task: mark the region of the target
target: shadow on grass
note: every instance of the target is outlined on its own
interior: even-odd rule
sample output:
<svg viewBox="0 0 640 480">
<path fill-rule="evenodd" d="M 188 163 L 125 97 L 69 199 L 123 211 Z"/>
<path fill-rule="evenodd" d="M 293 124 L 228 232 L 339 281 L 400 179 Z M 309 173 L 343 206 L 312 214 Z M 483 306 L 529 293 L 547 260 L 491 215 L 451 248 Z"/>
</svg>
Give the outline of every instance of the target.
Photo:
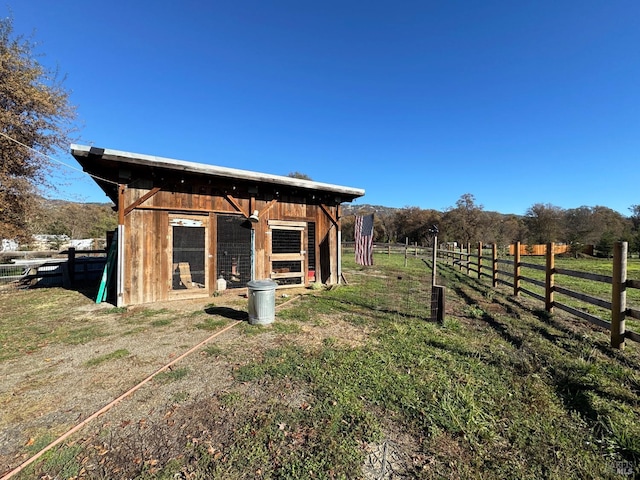
<svg viewBox="0 0 640 480">
<path fill-rule="evenodd" d="M 511 334 L 506 326 L 491 315 L 485 311 L 482 316 L 482 320 L 486 322 L 491 327 L 506 341 L 518 349 L 520 349 L 523 343 L 521 339 Z M 458 284 L 452 288 L 455 293 L 469 305 L 477 304 L 476 300 Z M 471 285 L 470 288 L 474 288 Z"/>
<path fill-rule="evenodd" d="M 234 309 L 229 307 L 219 307 L 214 306 L 205 308 L 205 313 L 212 315 L 216 315 L 233 320 L 243 321 L 248 319 L 248 314 L 246 311 Z"/>
<path fill-rule="evenodd" d="M 375 317 L 387 318 L 387 316 L 398 316 L 403 318 L 420 320 L 428 322 L 437 323 L 437 321 L 430 316 L 427 316 L 404 312 L 396 309 L 389 309 L 373 305 L 364 301 L 359 301 L 344 299 L 337 299 L 332 299 L 338 304 L 342 304 L 342 306 L 336 306 L 337 309 L 344 312 L 352 313 L 354 311 L 347 307 L 358 307 L 373 312 Z"/>
<path fill-rule="evenodd" d="M 490 313 L 484 312 L 482 320 L 497 331 L 502 338 L 518 348 L 519 355 L 512 356 L 512 363 L 521 355 L 535 361 L 539 366 L 543 365 L 550 385 L 567 410 L 575 412 L 591 424 L 596 434 L 607 437 L 615 442 L 618 453 L 626 460 L 636 462 L 640 456 L 640 440 L 633 430 L 616 432 L 614 428 L 607 428 L 604 423 L 608 417 L 608 409 L 601 406 L 613 402 L 633 408 L 637 403 L 638 385 L 631 377 L 627 379 L 626 391 L 614 392 L 601 377 L 599 363 L 607 360 L 585 361 L 584 365 L 574 360 L 581 354 L 580 346 L 586 344 L 601 352 L 611 362 L 620 364 L 632 370 L 637 369 L 637 363 L 622 353 L 609 348 L 601 339 L 585 337 L 564 321 L 540 309 L 534 309 L 512 297 L 494 298 L 492 301 L 506 306 L 512 304 L 507 314 L 525 322 L 521 325 L 515 322 L 511 325 L 502 322 Z M 481 304 L 481 296 L 487 287 L 471 279 L 457 275 L 456 284 L 453 289 L 460 298 L 470 305 Z M 534 335 L 530 337 L 524 329 L 530 329 Z M 519 338 L 518 331 L 522 331 L 523 336 Z M 523 375 L 534 371 L 523 371 Z M 516 333 L 509 331 L 515 329 Z"/>
</svg>

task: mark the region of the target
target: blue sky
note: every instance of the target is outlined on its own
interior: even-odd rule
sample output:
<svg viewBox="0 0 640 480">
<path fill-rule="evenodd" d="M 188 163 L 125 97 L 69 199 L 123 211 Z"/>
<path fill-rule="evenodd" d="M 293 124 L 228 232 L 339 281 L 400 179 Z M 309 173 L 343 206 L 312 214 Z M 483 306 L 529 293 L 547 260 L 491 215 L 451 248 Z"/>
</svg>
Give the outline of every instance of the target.
<svg viewBox="0 0 640 480">
<path fill-rule="evenodd" d="M 315 180 L 366 189 L 366 195 L 355 202 L 397 207 L 412 206 L 442 210 L 452 206 L 464 193 L 471 193 L 485 210 L 522 214 L 535 203 L 548 203 L 564 208 L 603 205 L 629 216 L 629 206 L 640 203 L 640 1 L 575 1 L 416 1 L 192 0 L 168 1 L 6 0 L 0 14 L 13 14 L 15 32 L 35 36 L 42 62 L 68 75 L 65 84 L 78 111 L 80 129 L 78 143 L 274 174 L 305 173 Z M 86 201 L 108 201 L 95 184 L 77 171 L 60 166 L 58 198 Z M 66 151 L 55 157 L 77 168 L 77 164 Z"/>
</svg>

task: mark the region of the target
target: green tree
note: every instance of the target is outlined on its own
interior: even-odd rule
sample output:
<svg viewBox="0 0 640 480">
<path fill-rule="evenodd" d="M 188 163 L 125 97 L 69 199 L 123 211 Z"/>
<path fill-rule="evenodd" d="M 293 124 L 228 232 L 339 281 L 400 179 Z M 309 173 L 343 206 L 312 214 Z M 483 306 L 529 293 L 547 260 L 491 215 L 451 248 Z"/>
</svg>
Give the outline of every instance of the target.
<svg viewBox="0 0 640 480">
<path fill-rule="evenodd" d="M 43 187 L 52 188 L 47 179 L 52 167 L 47 157 L 37 153 L 48 155 L 68 147 L 73 129 L 71 123 L 75 117 L 75 108 L 69 103 L 69 95 L 55 72 L 46 68 L 38 62 L 33 52 L 34 44 L 23 37 L 14 35 L 12 18 L 0 19 L 0 238 L 29 238 L 28 219 L 37 207 L 37 190 Z"/>
<path fill-rule="evenodd" d="M 525 212 L 525 222 L 528 232 L 528 242 L 535 244 L 545 244 L 549 242 L 557 242 L 563 239 L 563 221 L 564 213 L 562 208 L 549 204 L 536 203 Z"/>
<path fill-rule="evenodd" d="M 291 172 L 286 176 L 293 178 L 301 179 L 306 180 L 312 181 L 312 178 L 306 174 L 296 171 L 292 172 Z"/>
<path fill-rule="evenodd" d="M 482 205 L 476 204 L 475 197 L 469 193 L 461 195 L 456 204 L 455 208 L 451 208 L 445 212 L 442 218 L 442 227 L 441 236 L 443 241 L 457 241 L 464 245 L 473 242 L 483 241 L 485 226 L 488 222 Z"/>
<path fill-rule="evenodd" d="M 422 245 L 427 245 L 430 237 L 429 229 L 434 225 L 439 225 L 441 221 L 441 214 L 434 210 L 425 210 L 415 206 L 411 207 L 405 207 L 395 212 L 394 219 L 395 229 L 396 233 L 395 237 L 399 243 L 404 243 L 407 238 L 410 243 L 416 243 Z"/>
<path fill-rule="evenodd" d="M 613 232 L 607 231 L 602 234 L 602 235 L 596 246 L 597 251 L 599 256 L 610 258 L 612 254 L 614 245 L 616 238 Z"/>
<path fill-rule="evenodd" d="M 631 212 L 630 220 L 632 221 L 633 231 L 635 232 L 639 232 L 640 230 L 640 205 L 632 205 L 629 209 L 632 213 Z"/>
</svg>

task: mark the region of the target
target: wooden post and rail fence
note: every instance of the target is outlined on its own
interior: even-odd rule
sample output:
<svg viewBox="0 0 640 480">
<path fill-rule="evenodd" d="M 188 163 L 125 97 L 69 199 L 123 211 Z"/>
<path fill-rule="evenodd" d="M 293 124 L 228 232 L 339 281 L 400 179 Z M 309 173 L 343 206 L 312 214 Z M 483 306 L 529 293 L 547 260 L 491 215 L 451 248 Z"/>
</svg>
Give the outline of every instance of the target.
<svg viewBox="0 0 640 480">
<path fill-rule="evenodd" d="M 553 243 L 546 244 L 546 260 L 545 265 L 523 262 L 521 258 L 521 246 L 518 241 L 512 248 L 513 259 L 498 258 L 498 251 L 495 243 L 491 247 L 491 259 L 487 260 L 483 255 L 483 243 L 477 243 L 477 249 L 473 252 L 470 244 L 460 249 L 442 249 L 438 251 L 438 257 L 455 267 L 466 271 L 467 275 L 476 274 L 478 279 L 489 278 L 494 288 L 501 284 L 512 288 L 514 297 L 525 294 L 543 302 L 547 312 L 553 313 L 555 309 L 564 311 L 610 331 L 611 347 L 624 349 L 626 339 L 640 343 L 640 334 L 626 329 L 625 317 L 640 319 L 640 310 L 628 307 L 627 302 L 627 289 L 640 289 L 640 280 L 627 279 L 627 242 L 616 242 L 614 248 L 612 276 L 559 268 L 555 264 L 555 256 L 559 251 Z M 605 300 L 568 289 L 556 283 L 556 276 L 565 276 L 603 283 L 611 285 L 611 301 Z M 611 317 L 610 322 L 592 314 L 558 301 L 554 294 L 560 294 L 610 311 Z M 522 268 L 544 271 L 544 281 L 522 275 Z M 544 295 L 533 291 L 525 284 L 531 284 L 544 289 Z"/>
<path fill-rule="evenodd" d="M 542 302 L 546 311 L 552 314 L 556 308 L 608 330 L 610 334 L 612 347 L 620 349 L 624 348 L 626 339 L 640 343 L 640 334 L 626 328 L 625 318 L 640 319 L 640 310 L 629 307 L 627 303 L 627 289 L 640 289 L 640 280 L 627 279 L 627 242 L 618 242 L 614 244 L 613 267 L 611 276 L 556 267 L 555 256 L 566 251 L 566 246 L 550 243 L 546 245 L 533 247 L 517 243 L 510 245 L 509 251 L 511 258 L 499 258 L 497 244 L 492 244 L 489 249 L 484 249 L 482 243 L 452 249 L 450 245 L 437 251 L 438 258 L 458 269 L 481 280 L 488 279 L 494 289 L 499 285 L 508 286 L 516 297 L 525 294 Z M 611 300 L 606 300 L 569 289 L 558 284 L 557 277 L 563 276 L 611 285 Z M 385 254 L 404 254 L 405 264 L 409 256 L 430 256 L 433 249 L 410 244 L 406 240 L 405 243 L 387 244 L 375 244 L 374 251 Z M 588 312 L 563 303 L 556 298 L 556 293 L 600 308 L 610 312 L 610 321 Z M 532 254 L 543 254 L 547 258 L 544 265 L 527 262 L 521 259 Z M 544 280 L 532 278 L 522 274 L 523 269 L 532 269 L 544 272 Z M 534 285 L 544 293 L 534 292 L 529 285 Z M 348 248 L 353 244 L 346 241 L 343 245 Z M 485 250 L 490 250 L 490 258 Z"/>
</svg>

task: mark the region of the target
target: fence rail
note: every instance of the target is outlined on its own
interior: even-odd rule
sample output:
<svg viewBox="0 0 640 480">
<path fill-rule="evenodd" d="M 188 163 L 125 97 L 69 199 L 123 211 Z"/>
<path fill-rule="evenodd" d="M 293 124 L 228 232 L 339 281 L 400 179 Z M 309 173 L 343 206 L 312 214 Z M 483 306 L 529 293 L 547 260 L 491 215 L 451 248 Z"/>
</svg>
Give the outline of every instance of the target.
<svg viewBox="0 0 640 480">
<path fill-rule="evenodd" d="M 467 274 L 475 273 L 478 279 L 490 278 L 494 287 L 500 284 L 513 288 L 514 295 L 525 294 L 545 303 L 545 311 L 552 313 L 555 308 L 564 311 L 610 331 L 611 337 L 611 345 L 616 348 L 624 348 L 625 339 L 640 342 L 640 334 L 626 329 L 625 317 L 640 319 L 640 310 L 627 306 L 626 289 L 640 289 L 640 280 L 627 279 L 627 242 L 617 242 L 614 247 L 613 272 L 610 276 L 555 267 L 555 256 L 559 250 L 551 243 L 547 244 L 545 253 L 546 261 L 545 265 L 522 262 L 520 258 L 521 247 L 518 242 L 510 250 L 513 254 L 513 260 L 497 258 L 497 247 L 492 244 L 490 258 L 483 251 L 483 245 L 479 243 L 474 253 L 469 245 L 466 250 L 439 250 L 438 257 L 461 270 L 466 269 Z M 611 301 L 566 288 L 555 284 L 557 275 L 604 283 L 611 286 Z M 559 294 L 609 311 L 611 315 L 611 322 L 590 313 L 580 310 L 557 300 L 554 294 Z M 522 268 L 543 271 L 545 275 L 544 281 L 522 274 Z M 524 284 L 530 284 L 543 289 L 544 294 L 525 288 Z M 511 271 L 499 268 L 504 265 L 511 266 Z"/>
</svg>

